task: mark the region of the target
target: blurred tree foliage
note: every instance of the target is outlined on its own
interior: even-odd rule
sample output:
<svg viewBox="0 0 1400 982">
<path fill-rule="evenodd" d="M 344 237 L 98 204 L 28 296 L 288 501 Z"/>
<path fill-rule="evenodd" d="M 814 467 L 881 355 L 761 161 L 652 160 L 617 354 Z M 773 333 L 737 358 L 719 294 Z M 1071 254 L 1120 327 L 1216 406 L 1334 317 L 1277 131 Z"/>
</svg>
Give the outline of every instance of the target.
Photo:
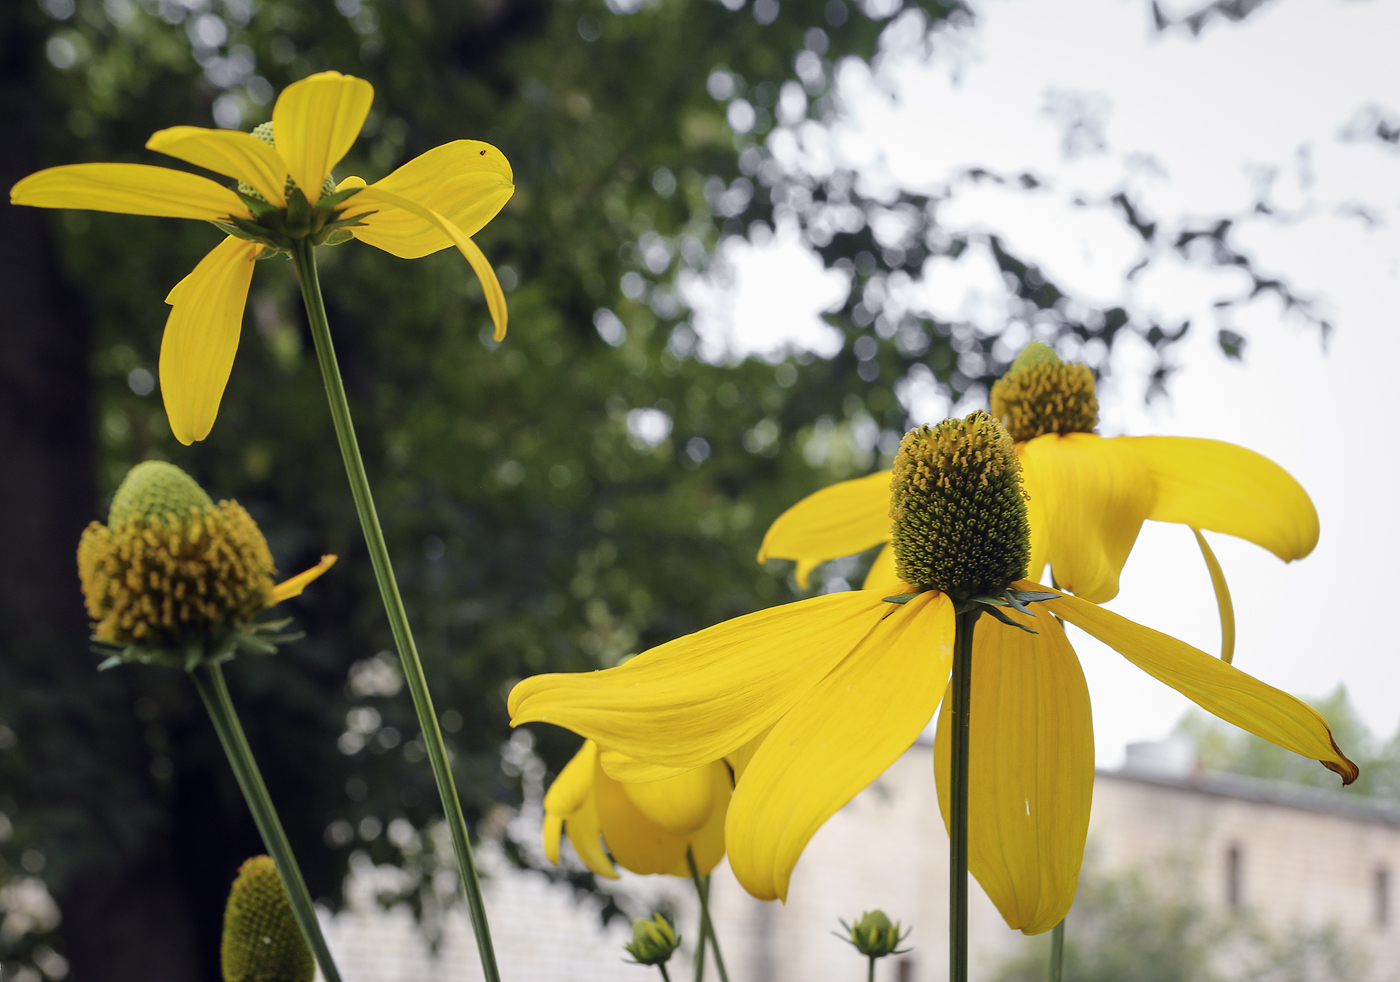
<svg viewBox="0 0 1400 982">
<path fill-rule="evenodd" d="M 967 243 L 939 233 L 928 195 L 863 196 L 854 174 L 786 174 L 766 141 L 835 112 L 831 81 L 842 58 L 874 59 L 891 36 L 915 37 L 964 11 L 952 0 L 415 0 L 15 0 L 0 11 L 0 75 L 7 136 L 0 175 L 11 182 L 41 166 L 92 160 L 174 163 L 140 149 L 152 131 L 177 124 L 256 125 L 285 84 L 328 67 L 368 77 L 377 93 L 364 134 L 339 170 L 375 179 L 421 151 L 460 137 L 498 144 L 516 168 L 517 195 L 478 239 L 507 286 L 512 330 L 501 346 L 491 341 L 478 285 L 455 253 L 407 264 L 356 243 L 321 252 L 330 316 L 374 487 L 470 814 L 480 819 L 520 800 L 520 766 L 501 766 L 505 692 L 527 673 L 600 668 L 637 649 L 796 594 L 786 569 L 762 570 L 752 560 L 765 525 L 805 492 L 873 469 L 909 423 L 894 385 L 914 376 L 974 400 L 1013 355 L 976 326 L 884 311 L 889 284 L 935 255 L 957 256 Z M 186 449 L 172 439 L 153 380 L 167 293 L 218 237 L 194 222 L 4 208 L 0 223 L 6 298 L 0 439 L 13 470 L 0 496 L 7 548 L 0 575 L 0 882 L 42 875 L 65 913 L 58 935 L 37 938 L 68 956 L 75 981 L 214 978 L 220 907 L 238 863 L 262 849 L 193 692 L 179 675 L 132 668 L 95 676 L 71 565 L 77 537 L 134 462 L 160 456 L 188 469 L 217 497 L 237 497 L 260 520 L 284 573 L 334 550 L 343 562 L 291 607 L 308 637 L 273 661 L 239 661 L 228 672 L 238 707 L 313 890 L 334 906 L 353 849 L 421 873 L 409 899 L 433 902 L 430 824 L 439 808 L 397 670 L 334 442 L 290 264 L 275 258 L 257 269 L 238 359 L 211 439 Z M 799 353 L 733 362 L 704 361 L 677 287 L 680 276 L 704 272 L 724 236 L 762 237 L 780 219 L 796 220 L 825 263 L 851 279 L 850 297 L 827 318 L 846 341 L 830 359 Z M 1023 322 L 1045 336 L 1077 339 L 1097 366 L 1125 330 L 1160 348 L 1182 332 L 1074 300 L 991 236 Z M 535 749 L 552 770 L 574 749 L 569 735 L 540 728 Z M 31 957 L 32 936 L 0 936 L 0 960 Z M 1153 230 L 1127 206 L 1124 219 L 1146 238 Z M 1033 188 L 1032 176 L 981 174 Z"/>
</svg>

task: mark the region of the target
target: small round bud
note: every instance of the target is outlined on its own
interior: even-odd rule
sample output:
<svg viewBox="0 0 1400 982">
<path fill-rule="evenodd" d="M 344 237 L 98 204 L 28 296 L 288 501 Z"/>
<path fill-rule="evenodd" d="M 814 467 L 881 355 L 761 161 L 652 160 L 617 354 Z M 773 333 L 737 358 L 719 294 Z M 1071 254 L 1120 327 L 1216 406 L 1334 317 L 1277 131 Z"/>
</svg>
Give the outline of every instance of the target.
<svg viewBox="0 0 1400 982">
<path fill-rule="evenodd" d="M 214 502 L 180 469 L 160 461 L 135 466 L 117 491 L 106 527 L 95 521 L 83 532 L 78 551 L 80 580 L 97 641 L 171 648 L 204 640 L 250 621 L 271 603 L 274 567 L 265 539 L 252 518 L 236 501 Z"/>
<path fill-rule="evenodd" d="M 1021 352 L 1003 377 L 993 384 L 990 401 L 992 414 L 1003 424 L 1015 442 L 1023 442 L 1048 433 L 1092 432 L 1097 424 L 1098 410 L 1093 372 L 1083 364 L 1064 364 L 1051 347 L 1041 342 L 1032 342 Z"/>
<path fill-rule="evenodd" d="M 902 935 L 899 923 L 892 924 L 884 912 L 878 909 L 864 914 L 854 926 L 846 926 L 849 933 L 848 941 L 862 954 L 872 959 L 880 958 L 897 952 L 899 944 L 908 936 L 908 931 Z"/>
<path fill-rule="evenodd" d="M 633 924 L 633 941 L 624 947 L 638 964 L 647 965 L 663 965 L 679 947 L 681 940 L 676 934 L 672 926 L 661 913 L 657 912 L 652 919 L 636 919 Z"/>
<path fill-rule="evenodd" d="M 248 859 L 240 869 L 230 893 L 225 913 L 221 953 L 222 974 L 225 982 L 312 982 L 315 976 L 314 958 L 296 920 L 273 860 L 266 855 Z"/>
<path fill-rule="evenodd" d="M 1003 589 L 1026 574 L 1030 550 L 1029 531 L 1020 464 L 1007 431 L 985 412 L 977 411 L 962 420 L 946 420 L 933 427 L 921 426 L 905 434 L 892 469 L 890 515 L 897 574 L 907 583 L 939 590 L 958 600 Z"/>
</svg>

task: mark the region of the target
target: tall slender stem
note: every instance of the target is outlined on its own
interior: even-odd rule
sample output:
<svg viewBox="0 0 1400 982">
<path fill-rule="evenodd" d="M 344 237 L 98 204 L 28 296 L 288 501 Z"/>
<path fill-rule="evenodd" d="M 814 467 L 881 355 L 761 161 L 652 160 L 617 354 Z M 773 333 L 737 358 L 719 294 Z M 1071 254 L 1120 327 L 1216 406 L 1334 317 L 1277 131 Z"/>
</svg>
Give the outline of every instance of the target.
<svg viewBox="0 0 1400 982">
<path fill-rule="evenodd" d="M 708 940 L 707 922 L 702 910 L 700 918 L 699 938 L 693 962 L 694 972 L 694 982 L 703 982 L 705 965 L 707 938 Z M 697 895 L 700 891 L 701 884 L 696 883 Z"/>
<path fill-rule="evenodd" d="M 312 901 L 235 712 L 221 670 L 217 664 L 203 663 L 189 673 L 207 709 L 265 845 L 274 862 L 287 894 L 292 910 L 320 968 L 326 982 L 340 982 L 340 977 L 321 931 Z"/>
<path fill-rule="evenodd" d="M 868 957 L 868 967 L 867 982 L 874 982 L 875 976 L 875 970 L 876 958 L 872 957 Z"/>
<path fill-rule="evenodd" d="M 670 982 L 669 974 L 664 964 L 657 963 L 657 966 L 663 978 L 664 982 Z"/>
<path fill-rule="evenodd" d="M 306 240 L 297 240 L 292 252 L 339 445 L 375 574 L 410 691 L 451 834 L 486 982 L 501 982 L 464 815 L 451 772 L 449 760 L 393 570 L 356 438 L 325 312 L 312 245 Z"/>
<path fill-rule="evenodd" d="M 702 934 L 708 937 L 715 959 L 716 967 L 722 982 L 728 982 L 727 972 L 720 949 L 718 939 L 711 920 L 709 909 L 708 877 L 700 876 L 691 848 L 687 847 L 687 861 L 700 901 L 702 925 Z"/>
<path fill-rule="evenodd" d="M 950 982 L 967 982 L 967 926 L 968 876 L 967 872 L 969 729 L 973 631 L 980 611 L 957 613 L 952 680 L 951 726 L 950 889 Z"/>
<path fill-rule="evenodd" d="M 1049 982 L 1061 982 L 1063 961 L 1065 923 L 1063 919 L 1052 929 L 1050 966 L 1049 971 Z"/>
</svg>

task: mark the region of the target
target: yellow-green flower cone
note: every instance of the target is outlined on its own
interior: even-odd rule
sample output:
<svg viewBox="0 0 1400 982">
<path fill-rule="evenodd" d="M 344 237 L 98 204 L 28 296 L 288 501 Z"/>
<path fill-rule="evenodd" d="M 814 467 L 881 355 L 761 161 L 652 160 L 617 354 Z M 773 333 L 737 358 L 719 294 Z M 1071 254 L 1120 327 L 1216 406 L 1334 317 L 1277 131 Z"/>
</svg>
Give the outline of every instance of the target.
<svg viewBox="0 0 1400 982">
<path fill-rule="evenodd" d="M 315 961 L 296 921 L 273 860 L 266 855 L 248 859 L 241 867 L 231 890 L 225 913 L 221 952 L 221 965 L 224 982 L 312 982 L 315 976 Z"/>
</svg>

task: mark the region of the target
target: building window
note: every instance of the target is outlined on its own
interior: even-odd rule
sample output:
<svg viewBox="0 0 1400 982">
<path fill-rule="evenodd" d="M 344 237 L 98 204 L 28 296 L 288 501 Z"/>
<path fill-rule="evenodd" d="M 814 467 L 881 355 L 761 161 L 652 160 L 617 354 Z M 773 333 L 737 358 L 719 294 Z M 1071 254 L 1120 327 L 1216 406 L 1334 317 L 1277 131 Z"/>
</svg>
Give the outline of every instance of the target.
<svg viewBox="0 0 1400 982">
<path fill-rule="evenodd" d="M 1382 866 L 1377 868 L 1374 872 L 1374 912 L 1376 925 L 1383 928 L 1388 925 L 1390 917 L 1390 886 L 1388 869 Z"/>
<path fill-rule="evenodd" d="M 1230 910 L 1239 910 L 1243 905 L 1243 854 L 1242 847 L 1237 843 L 1231 843 L 1227 850 L 1226 857 L 1226 903 Z"/>
</svg>

